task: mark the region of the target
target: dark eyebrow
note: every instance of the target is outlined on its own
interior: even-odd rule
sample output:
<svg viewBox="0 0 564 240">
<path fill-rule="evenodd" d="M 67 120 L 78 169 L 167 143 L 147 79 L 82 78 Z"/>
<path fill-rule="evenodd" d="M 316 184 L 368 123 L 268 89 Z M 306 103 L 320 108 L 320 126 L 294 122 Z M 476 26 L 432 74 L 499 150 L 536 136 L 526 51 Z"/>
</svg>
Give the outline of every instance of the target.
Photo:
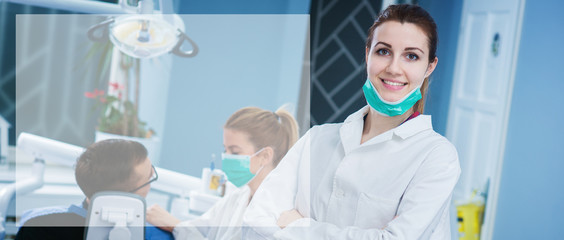
<svg viewBox="0 0 564 240">
<path fill-rule="evenodd" d="M 417 50 L 421 52 L 423 55 L 424 53 L 424 51 L 418 48 L 414 47 L 409 47 L 404 49 L 406 50 L 404 51 L 410 51 Z"/>
<path fill-rule="evenodd" d="M 413 51 L 415 50 L 420 51 L 423 55 L 424 53 L 424 51 L 419 48 L 415 47 L 407 47 L 409 48 L 405 48 L 404 51 Z M 389 44 L 384 42 L 383 42 L 380 41 L 378 42 L 373 46 L 377 46 L 379 44 L 385 45 L 386 47 L 391 48 L 393 47 Z"/>
<path fill-rule="evenodd" d="M 227 147 L 230 151 L 234 152 L 232 151 L 236 150 L 241 150 L 241 147 L 240 147 L 236 145 L 232 145 Z"/>
<path fill-rule="evenodd" d="M 381 42 L 377 42 L 374 46 L 377 46 L 378 44 L 382 44 L 389 48 L 393 48 L 392 47 L 390 44 L 383 42 L 379 41 Z"/>
</svg>

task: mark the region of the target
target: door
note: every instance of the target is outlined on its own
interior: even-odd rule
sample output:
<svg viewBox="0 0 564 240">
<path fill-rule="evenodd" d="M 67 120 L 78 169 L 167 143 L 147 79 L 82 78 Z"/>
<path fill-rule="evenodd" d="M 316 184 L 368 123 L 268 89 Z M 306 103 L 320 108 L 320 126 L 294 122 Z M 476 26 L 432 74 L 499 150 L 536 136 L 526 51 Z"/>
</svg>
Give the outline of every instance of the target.
<svg viewBox="0 0 564 240">
<path fill-rule="evenodd" d="M 502 163 L 505 145 L 506 129 L 509 113 L 521 26 L 521 22 L 524 6 L 524 0 L 473 0 L 464 2 L 450 105 L 446 135 L 457 148 L 462 170 L 462 174 L 453 195 L 454 201 L 461 201 L 469 199 L 474 189 L 487 191 L 487 198 L 481 239 L 491 239 L 492 235 Z M 453 231 L 457 231 L 456 224 L 453 224 Z"/>
</svg>

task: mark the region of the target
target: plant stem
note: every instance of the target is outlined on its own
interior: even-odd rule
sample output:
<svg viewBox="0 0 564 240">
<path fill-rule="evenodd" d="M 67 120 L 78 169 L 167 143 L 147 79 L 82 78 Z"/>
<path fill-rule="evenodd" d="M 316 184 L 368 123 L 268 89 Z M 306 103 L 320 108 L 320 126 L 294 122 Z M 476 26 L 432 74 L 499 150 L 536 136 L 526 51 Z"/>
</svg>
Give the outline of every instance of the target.
<svg viewBox="0 0 564 240">
<path fill-rule="evenodd" d="M 129 60 L 125 54 L 121 53 L 120 54 L 120 66 L 122 70 L 124 73 L 125 78 L 124 85 L 124 90 L 123 99 L 126 100 L 128 99 L 129 79 L 129 70 L 131 66 L 129 62 L 128 63 Z M 124 105 L 124 101 L 120 99 L 120 108 L 123 108 L 123 122 L 122 133 L 120 134 L 127 136 L 128 134 L 128 117 L 127 110 Z"/>
<path fill-rule="evenodd" d="M 135 113 L 133 117 L 133 136 L 138 137 L 145 137 L 143 136 L 139 136 L 138 121 L 139 116 L 138 115 L 139 94 L 140 90 L 140 61 L 139 59 L 135 59 L 134 65 L 135 69 L 135 86 L 134 113 Z"/>
</svg>

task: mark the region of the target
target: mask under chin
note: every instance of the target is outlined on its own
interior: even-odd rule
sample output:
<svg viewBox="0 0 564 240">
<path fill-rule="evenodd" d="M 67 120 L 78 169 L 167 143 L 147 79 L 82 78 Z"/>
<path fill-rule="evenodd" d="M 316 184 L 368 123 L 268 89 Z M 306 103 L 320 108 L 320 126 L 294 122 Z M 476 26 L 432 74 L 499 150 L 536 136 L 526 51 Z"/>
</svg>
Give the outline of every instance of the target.
<svg viewBox="0 0 564 240">
<path fill-rule="evenodd" d="M 390 102 L 383 99 L 377 91 L 372 84 L 368 78 L 363 86 L 363 91 L 367 102 L 374 110 L 382 115 L 387 116 L 393 116 L 402 115 L 414 106 L 414 104 L 422 98 L 420 87 L 418 87 L 412 90 L 398 101 Z"/>
</svg>

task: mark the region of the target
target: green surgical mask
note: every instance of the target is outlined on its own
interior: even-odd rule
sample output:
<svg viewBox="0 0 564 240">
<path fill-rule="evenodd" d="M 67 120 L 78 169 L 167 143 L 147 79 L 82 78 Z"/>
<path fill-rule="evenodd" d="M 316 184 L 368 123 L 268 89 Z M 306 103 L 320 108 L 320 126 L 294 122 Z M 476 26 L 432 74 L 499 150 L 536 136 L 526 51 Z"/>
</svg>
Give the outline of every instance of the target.
<svg viewBox="0 0 564 240">
<path fill-rule="evenodd" d="M 395 116 L 403 114 L 411 108 L 412 108 L 415 103 L 422 98 L 420 87 L 414 89 L 400 100 L 393 102 L 389 102 L 383 99 L 379 94 L 372 84 L 368 78 L 363 86 L 363 91 L 368 104 L 375 110 L 382 115 L 387 116 Z"/>
<path fill-rule="evenodd" d="M 227 179 L 231 182 L 238 187 L 240 187 L 244 185 L 252 179 L 255 175 L 250 172 L 250 159 L 254 156 L 261 152 L 263 148 L 252 155 L 238 155 L 222 153 L 222 168 L 223 172 L 227 175 Z"/>
</svg>

